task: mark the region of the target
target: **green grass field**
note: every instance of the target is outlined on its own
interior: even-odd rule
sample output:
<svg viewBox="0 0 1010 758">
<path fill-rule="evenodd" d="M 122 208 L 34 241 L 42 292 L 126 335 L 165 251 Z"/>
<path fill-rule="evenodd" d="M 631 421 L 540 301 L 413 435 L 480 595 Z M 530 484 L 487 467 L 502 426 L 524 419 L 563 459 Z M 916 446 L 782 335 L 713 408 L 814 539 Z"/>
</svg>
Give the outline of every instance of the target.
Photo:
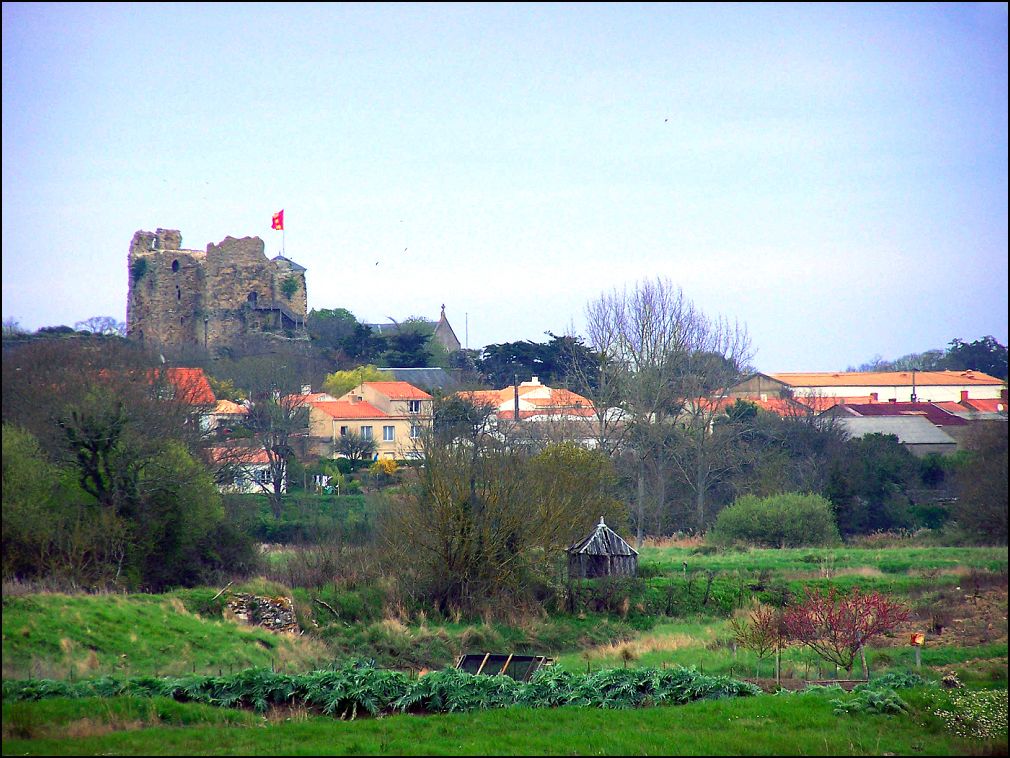
<svg viewBox="0 0 1010 758">
<path fill-rule="evenodd" d="M 180 674 L 195 671 L 203 673 L 275 666 L 303 670 L 330 659 L 324 645 L 311 639 L 287 637 L 217 619 L 208 620 L 188 610 L 178 595 L 79 595 L 44 594 L 3 599 L 3 678 L 78 678 L 107 673 L 138 674 Z"/>
<path fill-rule="evenodd" d="M 692 666 L 706 673 L 771 679 L 774 663 L 733 647 L 727 612 L 760 593 L 746 589 L 756 583 L 796 593 L 805 587 L 879 589 L 912 604 L 939 592 L 962 601 L 944 636 L 930 635 L 922 655 L 923 675 L 934 680 L 951 668 L 970 686 L 1007 688 L 1006 548 L 866 548 L 700 551 L 690 548 L 645 547 L 642 551 L 644 602 L 681 601 L 676 617 L 653 616 L 631 607 L 629 616 L 590 612 L 533 619 L 515 625 L 417 618 L 407 622 L 372 617 L 355 623 L 333 618 L 298 587 L 294 594 L 306 629 L 315 615 L 321 625 L 302 637 L 279 636 L 220 619 L 223 600 L 212 600 L 217 588 L 200 588 L 161 595 L 80 595 L 38 594 L 3 598 L 3 677 L 83 678 L 104 674 L 135 675 L 226 674 L 256 665 L 296 673 L 350 657 L 373 657 L 380 666 L 411 668 L 446 665 L 459 651 L 507 650 L 556 654 L 560 668 L 574 672 L 616 667 Z M 834 714 L 829 693 L 754 698 L 617 712 L 568 707 L 544 711 L 516 709 L 450 716 L 392 716 L 348 723 L 295 711 L 254 714 L 169 701 L 121 698 L 3 704 L 3 754 L 697 754 L 1005 754 L 1007 744 L 961 739 L 946 731 L 919 695 L 911 697 L 912 713 L 894 716 Z M 872 675 L 914 668 L 914 652 L 897 634 L 885 646 L 870 646 L 867 655 Z M 807 679 L 834 674 L 809 653 L 795 647 L 784 654 L 783 676 Z M 370 606 L 365 596 L 325 596 L 344 615 Z M 288 591 L 275 583 L 253 580 L 240 589 L 268 595 Z M 711 605 L 699 606 L 708 571 L 716 572 Z M 970 582 L 983 582 L 983 598 L 973 591 Z"/>
<path fill-rule="evenodd" d="M 913 711 L 897 716 L 835 714 L 831 701 L 837 694 L 823 693 L 698 702 L 687 705 L 616 712 L 574 707 L 546 710 L 514 708 L 480 713 L 433 716 L 399 716 L 343 722 L 298 712 L 275 712 L 264 718 L 161 701 L 144 703 L 125 699 L 98 702 L 57 700 L 3 706 L 4 754 L 91 755 L 106 754 L 149 755 L 500 755 L 951 755 L 996 754 L 1007 749 L 1005 736 L 995 741 L 957 738 L 932 714 L 936 707 L 921 694 L 906 695 Z"/>
<path fill-rule="evenodd" d="M 745 572 L 768 571 L 786 575 L 795 574 L 820 576 L 825 572 L 835 575 L 841 572 L 861 570 L 864 576 L 872 576 L 874 572 L 895 574 L 931 572 L 935 570 L 966 573 L 974 568 L 993 571 L 1006 570 L 1008 559 L 1008 548 L 971 548 L 949 547 L 909 548 L 827 548 L 714 550 L 710 548 L 660 547 L 644 546 L 640 552 L 640 563 L 664 574 L 675 575 L 682 572 L 686 562 L 688 571 Z"/>
</svg>

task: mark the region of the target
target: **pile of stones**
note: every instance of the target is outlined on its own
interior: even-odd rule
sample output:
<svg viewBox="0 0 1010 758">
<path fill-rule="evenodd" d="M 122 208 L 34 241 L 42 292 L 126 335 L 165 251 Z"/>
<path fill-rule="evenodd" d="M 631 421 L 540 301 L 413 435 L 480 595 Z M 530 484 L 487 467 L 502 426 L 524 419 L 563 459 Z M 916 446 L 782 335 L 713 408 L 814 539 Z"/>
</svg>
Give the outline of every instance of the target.
<svg viewBox="0 0 1010 758">
<path fill-rule="evenodd" d="M 231 593 L 226 606 L 231 616 L 249 625 L 260 626 L 271 631 L 282 632 L 299 633 L 299 627 L 295 613 L 292 599 L 287 597 L 276 597 L 270 598 L 244 593 Z"/>
</svg>

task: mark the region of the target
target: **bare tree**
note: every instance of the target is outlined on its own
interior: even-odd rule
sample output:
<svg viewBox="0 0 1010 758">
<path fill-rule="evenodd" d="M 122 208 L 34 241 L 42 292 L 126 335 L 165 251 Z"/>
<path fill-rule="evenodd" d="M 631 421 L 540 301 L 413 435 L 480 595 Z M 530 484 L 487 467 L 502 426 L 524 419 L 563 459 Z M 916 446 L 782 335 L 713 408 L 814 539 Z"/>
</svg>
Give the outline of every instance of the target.
<svg viewBox="0 0 1010 758">
<path fill-rule="evenodd" d="M 3 320 L 2 329 L 3 338 L 23 336 L 27 333 L 20 325 L 19 321 L 12 317 Z"/>
<path fill-rule="evenodd" d="M 602 437 L 612 423 L 623 415 L 624 427 L 618 438 L 634 450 L 637 467 L 636 538 L 641 545 L 651 489 L 659 508 L 665 507 L 665 476 L 654 477 L 650 488 L 648 469 L 660 471 L 667 454 L 679 448 L 691 451 L 691 467 L 685 454 L 679 458 L 675 469 L 695 493 L 698 527 L 704 525 L 705 497 L 711 486 L 717 463 L 712 444 L 713 423 L 731 386 L 750 357 L 749 339 L 743 326 L 707 317 L 667 278 L 638 282 L 633 289 L 606 293 L 585 308 L 589 341 L 601 358 L 596 395 L 607 405 L 621 410 L 598 415 Z M 663 425 L 674 426 L 687 446 L 665 444 L 672 437 Z"/>
<path fill-rule="evenodd" d="M 117 321 L 115 318 L 108 316 L 94 316 L 82 321 L 75 322 L 75 329 L 88 332 L 99 335 L 113 335 L 126 337 L 126 323 Z"/>
<path fill-rule="evenodd" d="M 740 444 L 748 429 L 747 425 L 726 414 L 730 389 L 741 376 L 741 366 L 750 359 L 749 339 L 745 329 L 738 324 L 731 324 L 721 319 L 710 319 L 695 311 L 690 349 L 678 359 L 677 384 L 680 396 L 679 407 L 674 422 L 678 429 L 677 442 L 667 450 L 669 460 L 680 477 L 694 495 L 695 529 L 703 531 L 708 521 L 708 495 L 711 489 L 739 470 L 746 460 L 748 447 Z"/>
<path fill-rule="evenodd" d="M 293 437 L 307 433 L 307 409 L 304 396 L 295 394 L 282 395 L 277 388 L 265 393 L 261 392 L 251 403 L 244 423 L 267 457 L 267 477 L 257 482 L 269 499 L 273 516 L 278 519 L 282 516 L 283 498 L 286 490 L 288 462 L 294 455 Z"/>
</svg>

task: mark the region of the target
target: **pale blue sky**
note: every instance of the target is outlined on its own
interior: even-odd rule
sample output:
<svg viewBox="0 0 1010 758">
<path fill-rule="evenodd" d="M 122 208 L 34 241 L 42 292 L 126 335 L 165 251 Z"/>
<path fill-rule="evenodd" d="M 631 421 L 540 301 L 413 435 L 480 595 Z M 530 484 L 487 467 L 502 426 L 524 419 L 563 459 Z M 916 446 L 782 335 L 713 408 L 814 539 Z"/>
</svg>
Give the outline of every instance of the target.
<svg viewBox="0 0 1010 758">
<path fill-rule="evenodd" d="M 765 371 L 836 370 L 881 355 L 892 358 L 990 334 L 1006 344 L 1008 316 L 1007 4 L 907 5 L 57 5 L 3 4 L 3 315 L 30 329 L 104 315 L 125 319 L 128 245 L 136 229 L 180 228 L 184 246 L 201 249 L 228 236 L 262 236 L 271 257 L 280 251 L 281 234 L 270 230 L 271 213 L 286 209 L 286 255 L 307 267 L 310 308 L 346 307 L 365 322 L 438 313 L 443 302 L 459 337 L 472 347 L 581 329 L 585 304 L 606 290 L 658 275 L 671 278 L 704 310 L 746 323 L 756 349 L 755 365 Z"/>
</svg>

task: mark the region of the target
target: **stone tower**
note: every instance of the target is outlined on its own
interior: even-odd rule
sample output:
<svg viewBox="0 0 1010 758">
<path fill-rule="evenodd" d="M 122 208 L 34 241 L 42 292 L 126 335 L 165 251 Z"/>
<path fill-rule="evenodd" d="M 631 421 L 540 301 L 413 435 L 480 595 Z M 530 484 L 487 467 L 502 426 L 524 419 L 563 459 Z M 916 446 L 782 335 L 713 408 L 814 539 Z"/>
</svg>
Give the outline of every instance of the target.
<svg viewBox="0 0 1010 758">
<path fill-rule="evenodd" d="M 243 337 L 255 334 L 287 339 L 306 339 L 305 323 L 307 310 L 305 268 L 282 256 L 270 260 L 265 255 L 263 242 L 259 237 L 234 238 L 230 236 L 217 245 L 208 244 L 206 251 L 182 249 L 180 231 L 159 229 L 155 232 L 137 231 L 131 242 L 128 259 L 129 290 L 127 308 L 127 337 L 156 345 L 179 346 L 199 346 L 211 351 L 234 344 Z"/>
</svg>

